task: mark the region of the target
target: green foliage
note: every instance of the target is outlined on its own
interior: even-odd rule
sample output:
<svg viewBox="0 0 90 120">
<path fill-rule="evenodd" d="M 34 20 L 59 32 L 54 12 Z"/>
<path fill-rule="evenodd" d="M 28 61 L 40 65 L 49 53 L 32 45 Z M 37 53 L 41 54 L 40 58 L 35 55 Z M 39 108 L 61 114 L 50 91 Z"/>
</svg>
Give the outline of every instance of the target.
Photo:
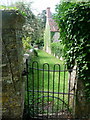
<svg viewBox="0 0 90 120">
<path fill-rule="evenodd" d="M 60 0 L 60 3 L 65 2 L 89 2 L 90 0 Z"/>
<path fill-rule="evenodd" d="M 46 21 L 46 10 L 42 10 L 41 14 L 38 15 L 38 16 L 42 21 L 42 25 L 45 29 Z"/>
<path fill-rule="evenodd" d="M 0 10 L 14 10 L 18 11 L 24 16 L 26 16 L 25 12 L 22 11 L 17 8 L 18 7 L 12 6 L 7 6 L 1 5 L 0 8 Z"/>
<path fill-rule="evenodd" d="M 42 11 L 42 12 L 40 16 L 35 16 L 33 13 L 31 9 L 31 2 L 27 4 L 27 3 L 24 2 L 24 3 L 23 2 L 16 2 L 16 3 L 12 4 L 10 6 L 0 6 L 0 9 L 5 9 L 5 10 L 16 10 L 19 11 L 24 17 L 27 20 L 25 20 L 25 24 L 24 24 L 22 32 L 23 32 L 23 37 L 24 37 L 24 40 L 27 40 L 28 37 L 30 37 L 31 40 L 30 41 L 32 46 L 36 44 L 39 46 L 39 48 L 44 45 L 43 44 L 44 42 L 43 41 L 44 41 L 43 34 L 44 33 L 44 24 L 45 24 L 45 11 Z M 26 41 L 26 42 L 24 41 L 25 46 L 24 47 L 25 47 L 25 50 L 26 48 L 29 48 L 29 44 L 28 44 L 28 41 Z M 26 45 L 27 47 L 25 47 Z M 44 24 L 43 23 L 44 23 Z"/>
<path fill-rule="evenodd" d="M 68 68 L 73 68 L 76 62 L 78 66 L 78 77 L 83 81 L 85 88 L 86 98 L 90 101 L 90 68 L 90 35 L 90 2 L 76 2 L 78 3 L 63 2 L 63 3 L 58 5 L 57 8 L 56 20 L 60 29 L 60 34 L 62 41 L 63 46 L 64 44 L 64 49 L 65 53 L 64 56 L 66 59 L 67 64 L 68 62 Z"/>
<path fill-rule="evenodd" d="M 22 39 L 24 50 L 24 51 L 28 51 L 27 50 L 32 48 L 31 44 L 30 46 L 31 40 L 30 36 L 29 38 L 28 36 L 25 40 L 25 38 Z"/>
<path fill-rule="evenodd" d="M 59 57 L 59 59 L 62 55 L 63 57 L 63 45 L 59 42 L 53 42 L 55 43 L 51 43 L 51 51 L 53 55 L 54 53 L 54 55 Z"/>
<path fill-rule="evenodd" d="M 15 7 L 7 6 L 1 5 L 0 8 L 2 10 L 17 10 L 17 8 Z"/>
<path fill-rule="evenodd" d="M 17 8 L 18 10 L 19 11 L 20 11 L 25 18 L 26 19 L 25 23 L 23 27 L 23 36 L 25 40 L 28 36 L 29 37 L 31 38 L 31 44 L 33 47 L 34 44 L 38 44 L 40 47 L 43 43 L 43 34 L 42 36 L 43 33 L 42 22 L 41 18 L 35 16 L 32 11 L 31 8 L 31 2 L 27 4 L 28 3 L 19 2 L 14 3 L 16 4 L 10 5 Z"/>
</svg>

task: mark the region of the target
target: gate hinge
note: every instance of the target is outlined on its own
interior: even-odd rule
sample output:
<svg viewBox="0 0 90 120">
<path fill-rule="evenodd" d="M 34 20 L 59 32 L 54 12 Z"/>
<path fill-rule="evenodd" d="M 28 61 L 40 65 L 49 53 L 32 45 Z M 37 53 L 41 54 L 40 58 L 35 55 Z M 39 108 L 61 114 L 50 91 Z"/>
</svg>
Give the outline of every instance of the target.
<svg viewBox="0 0 90 120">
<path fill-rule="evenodd" d="M 28 73 L 26 69 L 24 67 L 24 70 L 22 72 L 22 76 L 24 76 L 28 75 Z"/>
</svg>

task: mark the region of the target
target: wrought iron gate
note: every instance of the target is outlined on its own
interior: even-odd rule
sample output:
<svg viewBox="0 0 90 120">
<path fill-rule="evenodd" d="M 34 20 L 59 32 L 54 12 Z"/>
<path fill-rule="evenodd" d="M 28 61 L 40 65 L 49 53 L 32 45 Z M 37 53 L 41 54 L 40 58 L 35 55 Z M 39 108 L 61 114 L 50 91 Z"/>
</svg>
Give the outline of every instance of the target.
<svg viewBox="0 0 90 120">
<path fill-rule="evenodd" d="M 26 61 L 27 80 L 27 90 L 26 103 L 28 111 L 29 117 L 33 119 L 40 119 L 44 120 L 51 119 L 55 120 L 58 119 L 58 120 L 62 118 L 68 118 L 68 119 L 73 117 L 74 110 L 75 104 L 75 94 L 76 76 L 75 79 L 73 75 L 73 78 L 71 72 L 75 72 L 76 75 L 76 69 L 71 70 L 67 70 L 66 65 L 62 68 L 63 67 L 58 64 L 56 64 L 52 67 L 54 68 L 50 68 L 50 65 L 47 63 L 46 63 L 41 66 L 40 67 L 37 61 L 36 63 L 36 61 L 31 64 L 31 66 L 28 65 L 28 61 Z"/>
</svg>

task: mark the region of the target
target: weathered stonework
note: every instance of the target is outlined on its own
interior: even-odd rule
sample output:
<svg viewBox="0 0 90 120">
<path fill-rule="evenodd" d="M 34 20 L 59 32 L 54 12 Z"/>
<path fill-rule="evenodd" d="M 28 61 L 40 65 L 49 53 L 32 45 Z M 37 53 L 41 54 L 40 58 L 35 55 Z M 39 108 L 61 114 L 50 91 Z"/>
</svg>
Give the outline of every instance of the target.
<svg viewBox="0 0 90 120">
<path fill-rule="evenodd" d="M 76 67 L 75 65 L 73 69 L 75 69 L 69 74 L 70 84 L 70 93 L 77 95 L 75 97 L 71 95 L 70 98 L 70 103 L 69 103 L 71 108 L 73 108 L 73 114 L 75 117 L 76 118 L 81 119 L 79 120 L 85 119 L 86 120 L 90 120 L 90 103 L 87 102 L 85 97 L 84 86 L 82 80 L 78 79 L 78 76 L 77 71 L 76 69 L 75 71 Z"/>
<path fill-rule="evenodd" d="M 0 10 L 0 120 L 2 119 L 2 65 L 1 67 L 2 63 L 2 18 L 1 20 L 2 16 L 2 12 Z"/>
<path fill-rule="evenodd" d="M 78 80 L 77 83 L 77 91 L 76 102 L 76 106 L 75 110 L 76 118 L 82 118 L 80 119 L 90 120 L 90 103 L 86 101 L 85 95 L 83 82 L 80 80 Z"/>
<path fill-rule="evenodd" d="M 22 26 L 24 22 L 24 18 L 21 14 L 16 11 L 12 10 L 3 10 L 2 13 L 2 46 L 2 107 L 3 107 L 2 111 L 3 113 L 2 118 L 5 119 L 16 119 L 14 120 L 20 119 L 18 120 L 22 119 L 23 110 L 24 104 L 24 100 L 23 96 L 24 96 L 22 91 L 23 91 L 24 82 L 22 78 L 23 64 L 23 51 L 22 40 L 22 36 L 21 32 L 22 30 Z"/>
<path fill-rule="evenodd" d="M 77 86 L 77 67 L 75 65 L 74 68 L 73 67 L 72 71 L 69 72 L 69 77 L 68 84 L 70 89 L 69 90 L 71 94 L 70 93 L 69 103 L 71 109 L 72 107 L 72 112 L 74 117 L 75 115 L 75 104 L 76 106 L 75 102 L 76 104 L 75 97 Z"/>
</svg>

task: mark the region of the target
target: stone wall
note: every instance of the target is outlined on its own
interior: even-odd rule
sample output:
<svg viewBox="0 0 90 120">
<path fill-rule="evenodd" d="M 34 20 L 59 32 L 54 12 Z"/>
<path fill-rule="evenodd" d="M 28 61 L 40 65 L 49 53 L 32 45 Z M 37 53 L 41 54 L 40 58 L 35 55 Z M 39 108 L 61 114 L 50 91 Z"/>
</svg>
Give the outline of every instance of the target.
<svg viewBox="0 0 90 120">
<path fill-rule="evenodd" d="M 72 107 L 73 112 L 72 110 L 73 114 L 74 117 L 75 115 L 75 111 L 76 101 L 75 97 L 77 88 L 77 67 L 75 65 L 70 73 L 69 71 L 69 77 L 68 84 L 70 89 L 69 90 L 71 94 L 70 96 L 69 103 L 71 109 Z M 72 94 L 73 94 L 73 95 L 72 96 Z"/>
<path fill-rule="evenodd" d="M 85 97 L 85 90 L 84 85 L 82 81 L 78 79 L 77 84 L 77 90 L 76 99 L 76 103 L 75 112 L 76 118 L 81 118 L 81 120 L 83 119 L 86 120 L 90 120 L 90 102 L 87 101 Z"/>
<path fill-rule="evenodd" d="M 1 67 L 2 63 L 2 19 L 0 19 L 0 120 L 1 120 L 2 116 L 2 65 Z M 0 10 L 0 18 L 2 18 L 2 12 Z"/>
<path fill-rule="evenodd" d="M 85 98 L 85 94 L 83 82 L 79 79 L 78 78 L 78 74 L 76 73 L 78 73 L 76 69 L 78 67 L 74 66 L 73 71 L 70 73 L 69 71 L 69 78 L 70 84 L 69 82 L 70 88 L 70 93 L 74 94 L 76 96 L 70 95 L 70 99 L 69 103 L 71 108 L 73 108 L 73 114 L 75 117 L 76 118 L 80 119 L 80 120 L 84 119 L 85 120 L 90 120 L 90 103 L 87 102 Z"/>
<path fill-rule="evenodd" d="M 2 115 L 3 119 L 13 119 L 18 120 L 22 119 L 23 110 L 24 104 L 24 97 L 23 92 L 24 82 L 22 78 L 23 64 L 23 54 L 22 37 L 22 26 L 24 22 L 24 18 L 18 11 L 10 10 L 3 10 L 2 13 L 2 46 L 2 110 L 3 114 Z"/>
</svg>

